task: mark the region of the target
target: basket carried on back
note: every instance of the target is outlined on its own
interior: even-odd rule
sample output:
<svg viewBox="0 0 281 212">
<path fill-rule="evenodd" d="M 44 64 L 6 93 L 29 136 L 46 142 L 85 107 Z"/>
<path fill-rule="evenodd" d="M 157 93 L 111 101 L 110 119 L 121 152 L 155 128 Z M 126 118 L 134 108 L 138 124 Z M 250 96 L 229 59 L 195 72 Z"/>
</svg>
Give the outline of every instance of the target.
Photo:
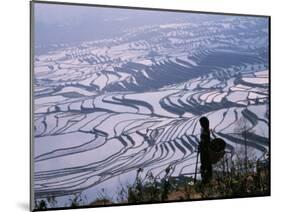
<svg viewBox="0 0 281 212">
<path fill-rule="evenodd" d="M 209 157 L 211 161 L 212 164 L 214 164 L 218 162 L 218 161 L 222 159 L 225 153 L 225 150 L 226 144 L 224 140 L 220 138 L 216 138 L 212 140 L 209 147 Z"/>
</svg>

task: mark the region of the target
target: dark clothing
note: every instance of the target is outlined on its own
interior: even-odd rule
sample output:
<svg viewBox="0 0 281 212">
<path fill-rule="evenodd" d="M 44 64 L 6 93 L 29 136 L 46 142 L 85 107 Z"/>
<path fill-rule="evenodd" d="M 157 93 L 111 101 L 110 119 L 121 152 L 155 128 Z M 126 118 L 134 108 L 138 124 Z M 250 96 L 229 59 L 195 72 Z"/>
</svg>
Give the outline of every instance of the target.
<svg viewBox="0 0 281 212">
<path fill-rule="evenodd" d="M 203 129 L 200 136 L 200 144 L 199 149 L 200 153 L 201 169 L 200 167 L 202 182 L 204 183 L 208 183 L 212 178 L 212 164 L 209 155 L 210 136 L 210 132 L 209 129 Z"/>
</svg>

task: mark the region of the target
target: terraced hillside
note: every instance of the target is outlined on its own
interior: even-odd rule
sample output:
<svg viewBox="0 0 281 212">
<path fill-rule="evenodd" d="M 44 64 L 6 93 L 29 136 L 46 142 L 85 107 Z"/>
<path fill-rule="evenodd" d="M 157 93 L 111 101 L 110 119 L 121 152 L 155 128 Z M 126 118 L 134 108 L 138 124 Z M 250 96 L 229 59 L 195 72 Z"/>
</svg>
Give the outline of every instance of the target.
<svg viewBox="0 0 281 212">
<path fill-rule="evenodd" d="M 196 152 L 200 136 L 200 127 L 198 121 L 201 116 L 208 116 L 213 132 L 227 141 L 227 149 L 233 157 L 244 143 L 244 139 L 237 131 L 241 119 L 245 120 L 249 128 L 248 145 L 253 157 L 263 158 L 269 149 L 268 129 L 269 125 L 268 114 L 269 95 L 268 48 L 268 27 L 266 19 L 253 17 L 216 16 L 216 20 L 205 20 L 194 23 L 188 20 L 188 14 L 183 14 L 183 19 L 178 22 L 154 25 L 148 23 L 142 26 L 126 28 L 121 36 L 100 40 L 86 41 L 76 45 L 62 45 L 52 51 L 35 55 L 34 86 L 35 107 L 34 112 L 35 171 L 34 176 L 36 198 L 45 198 L 50 195 L 59 197 L 63 200 L 69 195 L 79 192 L 86 194 L 89 200 L 94 200 L 100 190 L 104 188 L 114 200 L 120 184 L 134 181 L 137 168 L 143 168 L 142 178 L 146 179 L 148 173 L 152 172 L 154 176 L 163 177 L 168 166 L 172 166 L 172 176 L 194 175 Z"/>
</svg>

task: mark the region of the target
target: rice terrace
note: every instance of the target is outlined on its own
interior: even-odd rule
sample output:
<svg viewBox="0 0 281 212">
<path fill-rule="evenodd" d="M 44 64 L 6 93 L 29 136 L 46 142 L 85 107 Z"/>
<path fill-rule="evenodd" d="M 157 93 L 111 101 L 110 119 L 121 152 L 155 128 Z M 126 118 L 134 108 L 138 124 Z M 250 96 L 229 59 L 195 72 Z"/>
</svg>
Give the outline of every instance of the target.
<svg viewBox="0 0 281 212">
<path fill-rule="evenodd" d="M 189 13 L 95 7 L 56 5 L 35 3 L 35 45 L 33 86 L 34 92 L 34 178 L 35 206 L 39 209 L 110 204 L 145 203 L 166 201 L 245 196 L 268 195 L 269 188 L 269 25 L 268 19 L 264 17 L 212 14 Z M 200 171 L 200 160 L 197 156 L 201 130 L 199 119 L 204 116 L 208 118 L 213 134 L 226 142 L 225 154 L 219 162 L 213 165 L 213 180 L 202 189 Z M 85 24 L 79 18 L 75 19 L 80 10 L 88 20 Z M 238 185 L 247 189 L 243 192 L 234 190 Z M 54 42 L 47 42 L 46 37 L 56 37 Z M 45 20 L 48 13 L 53 14 L 50 20 Z M 198 179 L 194 180 L 196 167 Z M 74 24 L 72 29 L 68 23 Z"/>
</svg>

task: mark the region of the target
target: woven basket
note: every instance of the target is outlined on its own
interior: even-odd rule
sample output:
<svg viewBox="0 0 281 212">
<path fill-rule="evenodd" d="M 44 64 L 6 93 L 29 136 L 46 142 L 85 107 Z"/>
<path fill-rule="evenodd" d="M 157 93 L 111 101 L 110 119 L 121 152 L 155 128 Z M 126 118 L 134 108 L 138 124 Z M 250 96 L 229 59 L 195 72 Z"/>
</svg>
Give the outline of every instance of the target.
<svg viewBox="0 0 281 212">
<path fill-rule="evenodd" d="M 223 157 L 225 153 L 225 150 L 226 144 L 224 140 L 220 138 L 216 138 L 212 140 L 209 147 L 209 156 L 212 164 L 214 164 L 221 160 Z"/>
</svg>

